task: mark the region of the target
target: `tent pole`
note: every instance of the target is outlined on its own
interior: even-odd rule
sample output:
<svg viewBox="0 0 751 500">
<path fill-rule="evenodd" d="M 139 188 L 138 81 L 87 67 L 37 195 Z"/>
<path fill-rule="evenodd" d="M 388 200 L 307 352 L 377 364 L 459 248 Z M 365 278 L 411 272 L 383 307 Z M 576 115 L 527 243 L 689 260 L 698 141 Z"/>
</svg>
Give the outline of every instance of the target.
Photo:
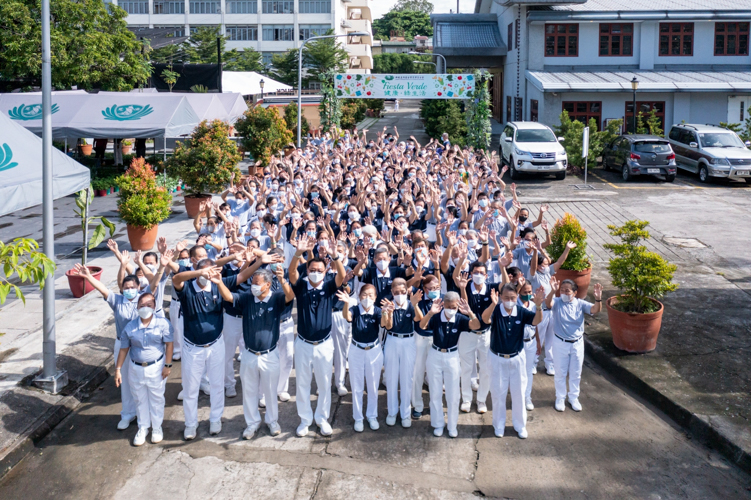
<svg viewBox="0 0 751 500">
<path fill-rule="evenodd" d="M 64 140 L 65 147 L 65 151 L 64 151 L 66 155 L 66 157 L 68 152 L 67 149 L 68 149 L 67 142 L 67 136 Z"/>
<path fill-rule="evenodd" d="M 164 146 L 163 159 L 164 163 L 166 164 L 167 157 L 166 148 L 166 134 L 164 137 Z M 165 187 L 167 183 L 167 177 L 166 166 L 165 164 L 164 168 L 164 175 Z"/>
</svg>

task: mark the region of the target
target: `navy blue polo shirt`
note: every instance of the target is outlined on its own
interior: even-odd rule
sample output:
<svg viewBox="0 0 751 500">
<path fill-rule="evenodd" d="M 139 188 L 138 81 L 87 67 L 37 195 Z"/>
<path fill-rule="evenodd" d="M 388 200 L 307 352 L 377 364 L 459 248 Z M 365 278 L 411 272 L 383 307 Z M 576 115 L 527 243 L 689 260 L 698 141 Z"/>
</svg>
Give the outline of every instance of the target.
<svg viewBox="0 0 751 500">
<path fill-rule="evenodd" d="M 456 285 L 453 278 L 453 274 L 455 270 L 455 266 L 449 265 L 448 272 L 442 274 L 446 283 L 447 288 L 447 292 L 451 292 L 451 291 L 455 292 L 460 293 L 459 289 Z"/>
<path fill-rule="evenodd" d="M 393 300 L 393 295 L 391 291 L 391 287 L 392 283 L 395 278 L 401 278 L 406 279 L 406 273 L 405 269 L 398 267 L 389 267 L 389 277 L 379 277 L 377 268 L 374 266 L 365 269 L 360 280 L 363 283 L 371 284 L 375 286 L 377 292 L 376 303 L 380 305 L 383 299 Z"/>
<path fill-rule="evenodd" d="M 277 345 L 280 333 L 280 319 L 286 306 L 286 298 L 284 292 L 270 292 L 266 301 L 256 299 L 251 292 L 233 293 L 234 305 L 242 311 L 243 319 L 243 336 L 246 348 L 256 352 L 268 350 Z"/>
<path fill-rule="evenodd" d="M 469 282 L 466 287 L 467 300 L 470 308 L 477 317 L 481 324 L 480 331 L 487 329 L 490 325 L 483 322 L 482 317 L 483 312 L 492 304 L 491 295 L 491 290 L 498 290 L 499 284 L 497 283 L 486 283 L 484 293 L 473 293 L 472 288 L 474 282 Z"/>
<path fill-rule="evenodd" d="M 337 290 L 341 291 L 345 291 L 345 287 L 348 285 L 350 290 L 346 293 L 353 294 L 355 287 L 355 279 L 353 275 L 353 278 L 348 282 L 343 283 L 341 287 Z M 344 307 L 344 302 L 340 300 L 337 300 L 334 305 L 333 310 L 335 312 L 341 312 Z M 352 270 L 350 267 L 345 266 L 345 272 L 348 272 Z M 333 275 L 335 276 L 336 274 L 334 271 Z"/>
<path fill-rule="evenodd" d="M 294 305 L 294 299 L 288 303 L 285 304 L 285 308 L 280 318 L 281 323 L 282 322 L 286 321 L 292 317 L 292 312 Z M 277 277 L 275 273 L 271 284 L 271 288 L 272 292 L 283 292 L 282 286 Z M 284 269 L 284 279 L 288 281 L 289 280 L 288 273 L 288 269 Z M 264 266 L 271 271 L 269 264 Z M 283 265 L 282 263 L 277 265 Z"/>
<path fill-rule="evenodd" d="M 332 323 L 332 312 L 334 303 L 337 299 L 335 295 L 338 288 L 335 279 L 326 277 L 320 289 L 308 289 L 309 282 L 301 277 L 292 287 L 297 300 L 298 318 L 298 335 L 302 338 L 312 342 L 321 341 L 330 334 Z"/>
<path fill-rule="evenodd" d="M 431 308 L 432 308 L 433 300 L 428 298 L 425 298 L 418 302 L 417 306 L 420 310 L 422 312 L 423 316 L 427 315 Z M 433 337 L 432 329 L 423 330 L 419 325 L 418 321 L 415 325 L 415 330 L 419 335 L 427 337 Z"/>
<path fill-rule="evenodd" d="M 242 310 L 231 302 L 223 301 L 223 310 L 229 315 L 236 317 L 242 316 Z M 240 272 L 240 268 L 233 269 L 228 263 L 222 269 L 222 277 L 237 276 Z M 250 291 L 250 285 L 249 281 L 246 281 L 241 284 L 236 286 L 234 289 L 230 289 L 231 292 L 236 292 L 241 293 Z"/>
<path fill-rule="evenodd" d="M 177 292 L 180 301 L 184 327 L 184 338 L 196 345 L 205 345 L 218 339 L 223 329 L 222 298 L 215 283 L 211 283 L 211 291 L 196 290 L 194 285 L 195 279 L 185 281 L 182 290 Z M 236 287 L 236 276 L 222 278 L 223 283 L 230 289 Z"/>
<path fill-rule="evenodd" d="M 521 351 L 523 347 L 524 332 L 526 324 L 531 326 L 536 314 L 520 306 L 515 306 L 516 314 L 512 315 L 504 316 L 502 311 L 503 305 L 499 303 L 493 313 L 491 321 L 491 335 L 490 350 L 497 354 L 501 355 L 508 354 L 508 355 L 515 354 Z"/>
<path fill-rule="evenodd" d="M 373 314 L 361 314 L 360 310 L 360 306 L 355 306 L 351 308 L 352 316 L 352 339 L 356 342 L 362 344 L 369 344 L 375 342 L 379 336 L 379 329 L 381 322 L 382 311 L 379 307 L 373 306 Z"/>
<path fill-rule="evenodd" d="M 454 322 L 446 322 L 442 321 L 443 312 L 431 317 L 427 329 L 432 332 L 433 340 L 433 345 L 441 349 L 449 349 L 457 346 L 459 338 L 461 332 L 470 330 L 469 324 L 470 320 L 467 316 L 457 312 Z"/>
<path fill-rule="evenodd" d="M 404 334 L 410 334 L 414 332 L 415 326 L 414 322 L 415 318 L 415 311 L 412 303 L 408 301 L 406 309 L 396 308 L 393 313 L 393 323 L 392 327 L 389 331 L 393 333 Z"/>
</svg>

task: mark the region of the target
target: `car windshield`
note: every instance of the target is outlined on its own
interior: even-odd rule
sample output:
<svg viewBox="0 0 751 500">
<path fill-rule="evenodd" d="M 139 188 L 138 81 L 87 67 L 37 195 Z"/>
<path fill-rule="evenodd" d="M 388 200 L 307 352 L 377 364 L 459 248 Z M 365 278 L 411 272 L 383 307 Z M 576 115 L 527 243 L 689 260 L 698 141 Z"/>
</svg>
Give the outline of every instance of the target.
<svg viewBox="0 0 751 500">
<path fill-rule="evenodd" d="M 664 142 L 636 142 L 633 149 L 637 152 L 650 153 L 669 153 L 671 149 L 668 143 Z"/>
<path fill-rule="evenodd" d="M 551 131 L 547 129 L 523 129 L 521 130 L 517 130 L 516 138 L 516 142 L 527 143 L 556 142 L 558 140 Z"/>
<path fill-rule="evenodd" d="M 744 147 L 744 145 L 736 135 L 732 133 L 700 133 L 699 136 L 702 147 Z"/>
</svg>

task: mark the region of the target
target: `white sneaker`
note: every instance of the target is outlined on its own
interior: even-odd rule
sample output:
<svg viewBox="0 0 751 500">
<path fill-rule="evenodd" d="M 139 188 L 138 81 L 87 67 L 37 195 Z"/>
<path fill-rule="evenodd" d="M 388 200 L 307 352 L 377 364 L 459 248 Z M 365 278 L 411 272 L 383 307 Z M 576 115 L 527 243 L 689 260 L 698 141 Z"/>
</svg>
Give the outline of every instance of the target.
<svg viewBox="0 0 751 500">
<path fill-rule="evenodd" d="M 534 404 L 533 404 L 531 399 L 527 399 L 525 403 L 527 412 L 528 411 L 530 411 L 534 410 Z"/>
<path fill-rule="evenodd" d="M 236 388 L 234 386 L 225 388 L 225 396 L 228 398 L 233 398 L 237 396 Z"/>
<path fill-rule="evenodd" d="M 319 425 L 319 427 L 321 435 L 325 436 L 329 436 L 331 435 L 333 431 L 328 421 L 326 420 L 322 420 Z"/>
<path fill-rule="evenodd" d="M 348 391 L 346 387 L 342 385 L 342 386 L 337 387 L 337 392 L 340 397 L 346 396 L 348 393 Z"/>
<path fill-rule="evenodd" d="M 477 392 L 479 389 L 479 383 L 475 381 L 472 381 L 471 383 L 471 387 L 472 391 Z"/>
<path fill-rule="evenodd" d="M 133 441 L 133 445 L 136 446 L 140 446 L 144 444 L 146 440 L 146 438 L 149 432 L 149 429 L 145 427 L 140 427 Z"/>
<path fill-rule="evenodd" d="M 276 436 L 280 434 L 281 433 L 281 429 L 279 424 L 277 423 L 279 422 L 273 422 L 269 424 L 268 425 L 269 431 L 272 436 Z"/>
<path fill-rule="evenodd" d="M 129 426 L 135 419 L 137 417 L 131 417 L 130 419 L 124 418 L 121 419 L 118 424 L 117 427 L 118 430 L 126 430 Z"/>
<path fill-rule="evenodd" d="M 364 429 L 363 420 L 356 420 L 354 426 L 354 427 L 355 432 L 359 432 L 357 433 L 363 432 Z"/>
<path fill-rule="evenodd" d="M 177 396 L 177 400 L 179 401 L 183 401 L 184 396 L 184 392 L 182 389 Z"/>
<path fill-rule="evenodd" d="M 260 408 L 266 408 L 265 395 L 264 395 L 259 399 L 259 403 L 258 404 Z"/>
<path fill-rule="evenodd" d="M 456 430 L 449 430 L 448 433 L 449 437 L 452 438 L 456 438 L 458 435 L 458 431 Z"/>
<path fill-rule="evenodd" d="M 368 421 L 370 429 L 374 431 L 378 430 L 380 427 L 377 418 L 369 418 Z"/>
<path fill-rule="evenodd" d="M 200 391 L 204 393 L 206 395 L 210 395 L 210 385 L 207 383 L 201 383 L 200 387 Z"/>
<path fill-rule="evenodd" d="M 552 376 L 556 375 L 555 374 L 554 366 L 552 365 L 548 365 L 550 366 L 546 366 L 546 371 L 547 375 Z"/>
<path fill-rule="evenodd" d="M 210 422 L 210 435 L 216 435 L 220 433 L 222 429 L 222 425 L 221 421 L 216 421 L 218 422 Z"/>
<path fill-rule="evenodd" d="M 565 400 L 563 399 L 557 399 L 555 402 L 555 410 L 559 412 L 563 412 L 565 409 Z"/>
<path fill-rule="evenodd" d="M 469 413 L 471 408 L 471 402 L 463 402 L 460 407 L 460 410 L 465 413 Z"/>
<path fill-rule="evenodd" d="M 535 366 L 537 365 L 533 366 L 532 374 L 534 375 L 537 374 L 537 366 Z"/>
<path fill-rule="evenodd" d="M 582 407 L 578 399 L 579 398 L 572 399 L 574 400 L 569 399 L 569 404 L 570 402 L 571 407 L 574 411 L 578 412 L 582 411 Z"/>
<path fill-rule="evenodd" d="M 401 420 L 401 424 L 403 428 L 410 428 L 411 426 L 411 418 L 406 418 Z"/>
<path fill-rule="evenodd" d="M 483 414 L 487 412 L 487 407 L 486 403 L 477 402 L 477 411 L 479 414 Z"/>
<path fill-rule="evenodd" d="M 288 402 L 290 399 L 290 394 L 287 392 L 283 392 L 279 393 L 278 397 L 281 402 Z"/>
<path fill-rule="evenodd" d="M 309 430 L 309 426 L 305 424 L 301 423 L 298 427 L 296 431 L 297 436 L 300 437 L 304 437 L 308 434 Z"/>
<path fill-rule="evenodd" d="M 163 432 L 161 427 L 157 427 L 159 428 L 153 428 L 151 432 L 151 441 L 153 444 L 157 444 L 161 442 L 163 439 Z"/>
<path fill-rule="evenodd" d="M 242 436 L 244 440 L 249 440 L 254 436 L 258 429 L 258 425 L 250 425 L 246 427 L 246 428 L 243 432 Z"/>
<path fill-rule="evenodd" d="M 387 425 L 390 426 L 394 426 L 396 423 L 396 415 L 387 415 L 386 422 Z"/>
<path fill-rule="evenodd" d="M 180 361 L 181 359 L 181 354 L 179 353 L 173 353 L 172 360 L 173 361 Z"/>
<path fill-rule="evenodd" d="M 196 435 L 197 428 L 195 427 L 186 427 L 184 431 L 184 439 L 189 441 L 195 439 Z"/>
<path fill-rule="evenodd" d="M 442 427 L 438 427 L 440 428 L 434 428 L 434 432 L 433 433 L 435 437 L 441 437 L 443 434 L 444 428 Z"/>
<path fill-rule="evenodd" d="M 528 433 L 525 426 L 521 431 L 517 431 L 519 439 L 525 439 L 528 437 Z"/>
<path fill-rule="evenodd" d="M 495 437 L 500 438 L 504 437 L 504 433 L 505 429 L 500 429 L 502 430 L 498 431 L 494 429 L 494 431 Z"/>
</svg>

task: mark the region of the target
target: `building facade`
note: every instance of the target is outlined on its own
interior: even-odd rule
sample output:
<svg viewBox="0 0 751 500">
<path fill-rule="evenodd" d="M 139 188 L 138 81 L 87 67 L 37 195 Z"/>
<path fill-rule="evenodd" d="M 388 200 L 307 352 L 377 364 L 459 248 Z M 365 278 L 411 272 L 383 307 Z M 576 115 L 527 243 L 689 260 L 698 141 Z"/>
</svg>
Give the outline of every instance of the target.
<svg viewBox="0 0 751 500">
<path fill-rule="evenodd" d="M 631 130 L 634 113 L 632 80 L 637 80 L 636 111 L 646 114 L 653 110 L 666 128 L 675 123 L 741 123 L 749 116 L 748 108 L 751 103 L 751 56 L 749 52 L 749 27 L 751 20 L 751 0 L 654 0 L 546 0 L 533 2 L 526 0 L 476 0 L 475 15 L 433 15 L 435 52 L 446 53 L 450 67 L 465 67 L 467 59 L 452 37 L 440 37 L 441 32 L 457 31 L 479 23 L 490 24 L 500 41 L 495 45 L 506 53 L 493 58 L 484 57 L 479 65 L 493 72 L 493 114 L 498 121 L 524 120 L 556 125 L 563 110 L 579 120 L 594 118 L 600 128 L 612 119 L 625 119 L 624 129 Z"/>
<path fill-rule="evenodd" d="M 330 29 L 341 35 L 356 32 L 368 32 L 370 37 L 348 36 L 340 39 L 349 56 L 349 71 L 353 73 L 368 73 L 372 67 L 372 19 L 368 0 L 109 0 L 128 12 L 127 22 L 129 26 L 151 28 L 174 28 L 176 36 L 188 36 L 191 31 L 201 26 L 218 26 L 222 34 L 228 36 L 227 49 L 253 48 L 263 54 L 265 63 L 269 63 L 273 54 L 299 47 L 305 39 L 318 34 L 324 34 Z"/>
</svg>

